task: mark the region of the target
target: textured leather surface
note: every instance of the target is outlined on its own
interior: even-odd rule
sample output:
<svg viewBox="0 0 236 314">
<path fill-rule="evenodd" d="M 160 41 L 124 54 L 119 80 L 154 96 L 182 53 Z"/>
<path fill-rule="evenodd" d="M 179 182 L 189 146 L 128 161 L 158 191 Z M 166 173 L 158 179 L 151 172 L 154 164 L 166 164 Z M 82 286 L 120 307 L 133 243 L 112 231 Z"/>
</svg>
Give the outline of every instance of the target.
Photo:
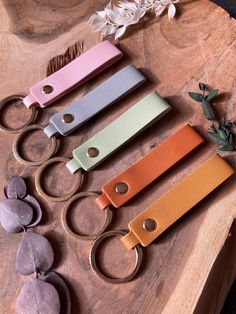
<svg viewBox="0 0 236 314">
<path fill-rule="evenodd" d="M 146 79 L 141 72 L 137 70 L 134 66 L 128 64 L 128 66 L 119 71 L 112 76 L 90 92 L 70 105 L 66 108 L 55 114 L 50 118 L 50 124 L 44 128 L 45 134 L 49 137 L 59 134 L 64 135 L 64 136 L 69 134 L 99 112 L 115 102 L 145 82 Z M 62 119 L 64 114 L 70 114 L 74 116 L 74 120 L 70 123 L 63 123 Z"/>
<path fill-rule="evenodd" d="M 73 151 L 73 159 L 66 164 L 70 172 L 73 173 L 82 168 L 87 171 L 89 171 L 99 164 L 106 158 L 123 145 L 143 130 L 159 119 L 169 111 L 170 107 L 164 99 L 159 96 L 155 91 L 142 99 L 109 125 L 83 144 Z M 91 158 L 87 156 L 87 150 L 92 147 L 99 149 L 99 156 Z"/>
<path fill-rule="evenodd" d="M 185 125 L 169 138 L 127 169 L 103 186 L 101 195 L 96 200 L 97 205 L 102 209 L 106 208 L 107 206 L 112 205 L 115 207 L 119 207 L 123 205 L 148 185 L 169 169 L 176 163 L 198 146 L 205 140 L 189 125 Z M 128 184 L 128 191 L 124 194 L 118 194 L 115 189 L 116 185 L 121 182 Z"/>
<path fill-rule="evenodd" d="M 96 45 L 56 72 L 32 86 L 30 89 L 30 94 L 23 99 L 24 104 L 28 107 L 33 105 L 42 107 L 42 108 L 47 106 L 54 101 L 76 86 L 83 83 L 102 71 L 121 58 L 123 54 L 120 50 L 109 41 L 106 40 Z M 48 85 L 53 86 L 53 92 L 49 94 L 44 94 L 42 91 L 43 86 Z"/>
<path fill-rule="evenodd" d="M 139 243 L 143 246 L 147 246 L 169 227 L 194 206 L 204 198 L 234 173 L 234 171 L 231 166 L 218 155 L 214 155 L 188 176 L 186 177 L 172 189 L 166 193 L 140 214 L 129 223 L 129 233 L 121 239 L 126 247 L 130 249 Z M 156 220 L 157 228 L 153 231 L 148 231 L 143 228 L 143 223 L 145 220 L 150 218 Z"/>
</svg>

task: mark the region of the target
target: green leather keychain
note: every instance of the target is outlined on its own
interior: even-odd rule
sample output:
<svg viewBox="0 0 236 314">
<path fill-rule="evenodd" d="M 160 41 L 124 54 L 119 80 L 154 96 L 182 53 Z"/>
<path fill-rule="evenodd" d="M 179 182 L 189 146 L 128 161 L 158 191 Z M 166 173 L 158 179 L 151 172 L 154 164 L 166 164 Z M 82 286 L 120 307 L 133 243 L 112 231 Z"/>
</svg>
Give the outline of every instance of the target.
<svg viewBox="0 0 236 314">
<path fill-rule="evenodd" d="M 41 165 L 38 169 L 36 175 L 36 187 L 39 194 L 49 200 L 58 202 L 68 200 L 71 196 L 77 192 L 82 182 L 80 170 L 90 171 L 126 143 L 142 131 L 164 116 L 171 108 L 168 103 L 155 92 L 152 92 L 146 96 L 106 127 L 90 139 L 81 145 L 73 151 L 73 159 L 69 160 L 68 158 L 60 157 L 51 158 Z M 65 195 L 58 197 L 53 197 L 47 194 L 42 187 L 41 182 L 42 175 L 48 166 L 58 162 L 66 162 L 66 165 L 70 172 L 76 174 L 78 178 L 77 182 L 73 189 Z"/>
<path fill-rule="evenodd" d="M 73 159 L 68 162 L 67 166 L 71 173 L 74 173 L 81 169 L 88 171 L 90 171 L 110 155 L 142 131 L 165 115 L 170 109 L 170 107 L 155 91 L 145 97 L 109 125 L 83 144 L 73 151 Z"/>
</svg>

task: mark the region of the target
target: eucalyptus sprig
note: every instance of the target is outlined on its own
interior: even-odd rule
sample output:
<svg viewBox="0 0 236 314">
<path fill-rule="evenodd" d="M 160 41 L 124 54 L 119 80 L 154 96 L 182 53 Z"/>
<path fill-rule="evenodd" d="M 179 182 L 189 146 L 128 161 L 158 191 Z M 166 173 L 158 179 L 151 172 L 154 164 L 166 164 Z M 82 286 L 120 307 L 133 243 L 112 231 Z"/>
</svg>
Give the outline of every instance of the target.
<svg viewBox="0 0 236 314">
<path fill-rule="evenodd" d="M 213 108 L 210 103 L 212 99 L 216 97 L 218 94 L 218 89 L 212 90 L 206 95 L 206 87 L 203 83 L 199 83 L 199 90 L 202 91 L 202 94 L 194 92 L 190 92 L 188 93 L 191 98 L 197 102 L 201 103 L 205 117 L 209 120 L 215 120 L 215 114 Z"/>
<path fill-rule="evenodd" d="M 219 150 L 224 151 L 229 151 L 233 152 L 236 151 L 236 147 L 234 145 L 236 134 L 236 124 L 230 120 L 225 120 L 227 119 L 222 118 L 220 122 L 216 122 L 215 113 L 210 101 L 218 95 L 218 90 L 216 89 L 210 91 L 206 95 L 207 89 L 204 83 L 199 83 L 199 90 L 202 91 L 202 94 L 193 92 L 188 93 L 191 98 L 197 102 L 201 103 L 203 110 L 204 115 L 206 119 L 212 121 L 211 128 L 207 133 L 209 138 L 214 142 L 219 145 Z"/>
<path fill-rule="evenodd" d="M 217 144 L 221 147 L 219 149 L 222 151 L 236 151 L 236 149 L 234 146 L 234 135 L 231 130 L 231 126 L 234 124 L 230 121 L 229 121 L 222 119 L 218 124 L 214 123 L 211 126 L 211 130 L 207 132 L 209 137 Z"/>
</svg>

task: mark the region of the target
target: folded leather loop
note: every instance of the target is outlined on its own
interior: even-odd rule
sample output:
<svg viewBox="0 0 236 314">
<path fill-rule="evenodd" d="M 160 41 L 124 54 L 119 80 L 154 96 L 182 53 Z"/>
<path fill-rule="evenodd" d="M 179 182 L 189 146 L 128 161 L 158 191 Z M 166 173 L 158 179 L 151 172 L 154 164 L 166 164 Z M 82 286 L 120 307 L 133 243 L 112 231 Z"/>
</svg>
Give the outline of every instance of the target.
<svg viewBox="0 0 236 314">
<path fill-rule="evenodd" d="M 131 221 L 128 226 L 129 228 L 129 233 L 121 239 L 124 245 L 129 249 L 131 249 L 139 243 L 143 246 L 147 246 L 182 216 L 198 203 L 234 173 L 234 171 L 231 166 L 218 155 L 214 155 L 200 166 L 188 176 L 186 177 L 179 183 Z"/>
<path fill-rule="evenodd" d="M 132 65 L 129 65 L 116 73 L 93 90 L 66 108 L 55 114 L 50 119 L 50 124 L 45 127 L 44 131 L 47 136 L 50 137 L 60 134 L 64 136 L 69 134 L 99 112 L 115 102 L 145 82 L 146 78 Z M 64 121 L 67 117 L 68 121 Z"/>
<path fill-rule="evenodd" d="M 96 200 L 97 205 L 102 209 L 106 208 L 107 206 L 112 205 L 117 208 L 123 205 L 152 182 L 159 177 L 203 142 L 205 140 L 189 125 L 185 125 L 165 141 L 152 150 L 142 158 L 128 168 L 103 186 L 101 195 Z M 127 192 L 123 193 L 116 192 L 116 188 L 121 184 L 127 185 Z"/>
<path fill-rule="evenodd" d="M 85 82 L 94 76 L 101 72 L 121 58 L 123 54 L 118 48 L 109 41 L 106 40 L 93 47 L 62 68 L 46 78 L 37 83 L 31 87 L 29 95 L 24 98 L 24 103 L 27 107 L 36 106 L 43 108 L 47 106 L 62 96 L 71 89 Z"/>
<path fill-rule="evenodd" d="M 122 115 L 90 139 L 73 151 L 73 159 L 66 164 L 71 173 L 74 173 L 82 168 L 87 171 L 90 171 L 115 151 L 142 131 L 165 115 L 170 109 L 170 107 L 166 101 L 159 96 L 156 92 L 152 92 L 137 103 Z"/>
</svg>

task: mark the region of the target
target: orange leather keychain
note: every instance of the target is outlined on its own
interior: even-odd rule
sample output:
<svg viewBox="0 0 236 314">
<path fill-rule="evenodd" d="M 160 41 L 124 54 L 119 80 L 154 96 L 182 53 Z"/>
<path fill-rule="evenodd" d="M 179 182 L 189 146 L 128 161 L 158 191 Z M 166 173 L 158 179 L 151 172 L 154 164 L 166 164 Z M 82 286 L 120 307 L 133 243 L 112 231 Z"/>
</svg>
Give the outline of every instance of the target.
<svg viewBox="0 0 236 314">
<path fill-rule="evenodd" d="M 179 161 L 201 144 L 204 140 L 194 128 L 189 125 L 185 125 L 169 138 L 124 171 L 103 186 L 101 195 L 94 192 L 84 192 L 74 195 L 65 205 L 62 216 L 63 227 L 68 234 L 82 240 L 89 240 L 97 238 L 102 233 L 105 231 L 111 220 L 112 213 L 109 207 L 111 205 L 117 208 L 120 207 L 126 203 L 133 197 L 159 177 Z M 84 235 L 73 232 L 67 222 L 67 216 L 69 208 L 74 201 L 80 198 L 89 196 L 96 197 L 95 201 L 99 208 L 104 210 L 105 214 L 105 222 L 103 226 L 96 234 Z"/>
<path fill-rule="evenodd" d="M 125 282 L 132 279 L 138 271 L 141 264 L 142 255 L 141 247 L 138 245 L 147 246 L 157 238 L 161 234 L 192 208 L 221 184 L 234 173 L 234 171 L 231 166 L 218 155 L 214 155 L 200 166 L 188 176 L 186 177 L 170 190 L 157 200 L 150 206 L 133 219 L 128 225 L 129 231 L 128 233 L 121 231 L 109 231 L 103 234 L 95 241 L 90 254 L 90 263 L 92 268 L 100 278 L 106 281 L 114 283 Z M 121 240 L 128 249 L 134 248 L 136 253 L 136 261 L 135 266 L 131 274 L 124 278 L 116 278 L 110 277 L 102 272 L 98 264 L 96 253 L 97 249 L 106 238 L 117 235 L 122 236 Z"/>
<path fill-rule="evenodd" d="M 96 200 L 97 205 L 102 209 L 106 208 L 107 206 L 112 205 L 117 208 L 123 205 L 157 178 L 159 177 L 203 142 L 204 140 L 194 128 L 189 125 L 185 125 L 173 135 L 134 164 L 110 181 L 103 186 L 101 195 Z"/>
</svg>

